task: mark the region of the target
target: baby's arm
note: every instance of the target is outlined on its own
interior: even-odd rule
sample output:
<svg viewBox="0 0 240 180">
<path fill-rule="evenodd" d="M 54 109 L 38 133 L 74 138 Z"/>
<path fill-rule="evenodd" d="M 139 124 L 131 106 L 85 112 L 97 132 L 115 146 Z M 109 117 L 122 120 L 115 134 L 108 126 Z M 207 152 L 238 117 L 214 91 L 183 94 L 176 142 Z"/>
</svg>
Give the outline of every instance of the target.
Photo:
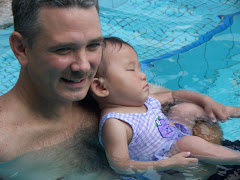
<svg viewBox="0 0 240 180">
<path fill-rule="evenodd" d="M 117 173 L 126 174 L 142 174 L 150 170 L 163 171 L 171 169 L 173 170 L 182 171 L 193 166 L 199 161 L 195 158 L 185 158 L 191 154 L 189 152 L 184 152 L 177 154 L 168 159 L 157 161 L 138 161 L 130 160 L 128 149 L 128 144 L 130 143 L 132 136 L 129 137 L 129 126 L 125 123 L 119 120 L 115 119 L 108 119 L 105 123 L 102 130 L 102 137 L 107 157 L 110 165 Z"/>
</svg>

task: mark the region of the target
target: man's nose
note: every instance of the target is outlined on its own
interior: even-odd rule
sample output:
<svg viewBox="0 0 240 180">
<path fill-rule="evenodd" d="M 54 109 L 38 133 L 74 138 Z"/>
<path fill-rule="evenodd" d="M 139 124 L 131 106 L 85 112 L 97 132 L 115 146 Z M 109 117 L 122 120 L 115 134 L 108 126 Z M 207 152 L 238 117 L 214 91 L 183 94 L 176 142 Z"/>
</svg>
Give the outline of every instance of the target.
<svg viewBox="0 0 240 180">
<path fill-rule="evenodd" d="M 77 51 L 74 57 L 73 62 L 71 66 L 72 71 L 89 71 L 90 69 L 90 65 L 89 60 L 87 54 L 88 53 L 84 50 L 82 50 L 78 52 Z"/>
</svg>

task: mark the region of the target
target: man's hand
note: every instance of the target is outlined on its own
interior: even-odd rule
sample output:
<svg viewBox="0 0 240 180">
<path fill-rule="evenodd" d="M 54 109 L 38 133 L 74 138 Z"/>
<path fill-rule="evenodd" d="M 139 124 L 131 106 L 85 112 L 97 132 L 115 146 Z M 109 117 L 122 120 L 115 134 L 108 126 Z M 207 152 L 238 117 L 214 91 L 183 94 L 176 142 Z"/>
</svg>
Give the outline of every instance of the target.
<svg viewBox="0 0 240 180">
<path fill-rule="evenodd" d="M 197 168 L 198 163 L 198 159 L 196 158 L 190 158 L 189 155 L 190 157 L 190 152 L 182 152 L 180 153 L 179 153 L 175 155 L 170 158 L 169 159 L 171 165 L 169 166 L 173 166 L 170 169 L 182 172 L 185 172 L 190 171 L 196 168 Z"/>
<path fill-rule="evenodd" d="M 229 116 L 230 116 L 229 112 L 227 110 L 226 106 L 223 105 L 217 102 L 211 98 L 207 96 L 204 98 L 204 102 L 203 107 L 206 113 L 213 122 L 221 121 L 223 123 L 227 121 Z"/>
</svg>

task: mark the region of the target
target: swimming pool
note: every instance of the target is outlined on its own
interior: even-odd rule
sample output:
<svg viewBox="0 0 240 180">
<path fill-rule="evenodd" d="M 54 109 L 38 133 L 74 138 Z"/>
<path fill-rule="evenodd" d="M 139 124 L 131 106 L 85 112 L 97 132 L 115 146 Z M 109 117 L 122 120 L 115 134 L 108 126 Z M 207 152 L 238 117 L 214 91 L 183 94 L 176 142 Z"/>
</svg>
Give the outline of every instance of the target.
<svg viewBox="0 0 240 180">
<path fill-rule="evenodd" d="M 200 1 L 194 0 L 190 1 L 178 0 L 109 0 L 100 0 L 100 14 L 103 36 L 118 36 L 129 42 L 135 48 L 138 53 L 143 70 L 146 74 L 149 82 L 157 84 L 172 89 L 185 89 L 192 90 L 206 94 L 212 97 L 219 102 L 229 105 L 240 106 L 239 76 L 240 62 L 240 0 L 204 0 Z M 16 82 L 19 72 L 20 67 L 9 46 L 8 37 L 13 30 L 12 26 L 8 28 L 0 30 L 0 95 L 5 93 L 11 89 Z M 223 124 L 224 137 L 229 140 L 234 141 L 240 139 L 240 134 L 238 130 L 240 127 L 240 119 L 235 119 Z"/>
<path fill-rule="evenodd" d="M 100 0 L 100 4 L 104 1 L 105 3 L 101 9 L 101 22 L 104 35 L 108 35 L 119 36 L 134 46 L 138 53 L 143 69 L 147 76 L 149 82 L 157 84 L 172 89 L 185 89 L 197 91 L 208 95 L 220 102 L 229 105 L 240 106 L 238 73 L 240 57 L 240 7 L 240 1 L 223 1 L 219 0 L 203 1 L 186 1 L 182 0 L 164 1 L 159 1 L 155 0 L 149 1 L 136 0 L 128 1 L 108 1 Z M 224 137 L 233 141 L 240 139 L 240 135 L 237 131 L 240 126 L 240 119 L 235 119 L 223 125 Z M 152 65 L 155 67 L 146 68 Z"/>
<path fill-rule="evenodd" d="M 138 53 L 143 69 L 147 76 L 149 82 L 157 84 L 172 89 L 185 89 L 197 91 L 208 95 L 220 102 L 229 105 L 240 106 L 239 76 L 240 46 L 240 1 L 236 0 L 227 0 L 195 1 L 187 2 L 183 0 L 163 1 L 154 0 L 150 1 L 142 0 L 100 0 L 100 13 L 103 36 L 118 36 L 131 43 Z M 10 90 L 15 83 L 17 79 L 20 67 L 9 46 L 8 37 L 13 30 L 13 26 L 0 30 L 0 94 L 3 94 Z M 225 138 L 233 141 L 240 139 L 240 135 L 237 131 L 240 127 L 240 119 L 235 119 L 222 125 Z"/>
</svg>

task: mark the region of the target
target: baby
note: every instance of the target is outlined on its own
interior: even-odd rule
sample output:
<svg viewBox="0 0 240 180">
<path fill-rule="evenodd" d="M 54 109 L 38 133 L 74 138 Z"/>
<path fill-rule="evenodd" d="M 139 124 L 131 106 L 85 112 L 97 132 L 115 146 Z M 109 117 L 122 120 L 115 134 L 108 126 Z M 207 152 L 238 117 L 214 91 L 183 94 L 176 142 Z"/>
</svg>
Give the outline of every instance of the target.
<svg viewBox="0 0 240 180">
<path fill-rule="evenodd" d="M 220 117 L 223 122 L 229 117 L 240 117 L 240 108 L 228 106 L 224 106 L 205 95 L 196 92 L 183 90 L 168 91 L 151 94 L 149 92 L 149 85 L 144 74 L 141 70 L 136 51 L 127 43 L 118 38 L 112 37 L 104 39 L 103 53 L 103 57 L 97 73 L 91 85 L 91 94 L 98 103 L 101 110 L 101 120 L 99 126 L 99 138 L 102 145 L 104 146 L 110 166 L 118 173 L 129 174 L 145 173 L 150 169 L 158 171 L 173 170 L 181 171 L 185 168 L 190 168 L 197 164 L 198 160 L 211 164 L 226 165 L 240 165 L 240 153 L 229 149 L 222 146 L 213 144 L 199 137 L 192 135 L 194 123 L 192 123 L 196 116 L 196 114 L 182 113 L 177 117 L 176 111 L 165 116 L 161 110 L 161 105 L 167 103 L 177 101 L 182 101 L 193 102 L 203 107 L 197 115 L 205 117 L 210 116 Z"/>
</svg>

